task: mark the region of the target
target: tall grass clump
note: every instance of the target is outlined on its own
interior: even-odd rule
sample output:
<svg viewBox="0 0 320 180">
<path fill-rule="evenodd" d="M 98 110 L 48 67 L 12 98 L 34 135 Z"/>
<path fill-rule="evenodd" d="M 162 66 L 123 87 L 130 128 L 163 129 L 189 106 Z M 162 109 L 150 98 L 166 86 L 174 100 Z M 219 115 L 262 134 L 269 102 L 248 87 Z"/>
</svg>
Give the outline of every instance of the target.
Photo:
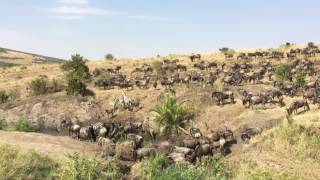
<svg viewBox="0 0 320 180">
<path fill-rule="evenodd" d="M 229 179 L 233 176 L 231 168 L 226 165 L 221 159 L 220 157 L 215 155 L 216 156 L 205 156 L 201 158 L 201 162 L 198 164 L 198 168 L 200 168 L 210 179 L 225 180 Z"/>
<path fill-rule="evenodd" d="M 272 135 L 264 144 L 269 149 L 273 151 L 279 152 L 289 155 L 287 156 L 292 156 L 296 157 L 301 160 L 308 159 L 314 161 L 320 161 L 320 128 L 316 127 L 306 127 L 292 123 L 293 124 L 284 125 L 277 128 Z"/>
</svg>

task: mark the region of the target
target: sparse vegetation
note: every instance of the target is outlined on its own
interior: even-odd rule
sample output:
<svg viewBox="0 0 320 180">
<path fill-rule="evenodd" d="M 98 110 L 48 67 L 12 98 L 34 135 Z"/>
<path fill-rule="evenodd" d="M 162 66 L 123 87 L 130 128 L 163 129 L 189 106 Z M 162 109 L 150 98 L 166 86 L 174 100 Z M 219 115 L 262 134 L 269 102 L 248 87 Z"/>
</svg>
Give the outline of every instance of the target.
<svg viewBox="0 0 320 180">
<path fill-rule="evenodd" d="M 290 80 L 289 79 L 290 77 L 291 65 L 287 64 L 284 64 L 280 65 L 280 66 L 276 68 L 275 73 L 277 80 L 284 81 Z"/>
<path fill-rule="evenodd" d="M 46 77 L 45 76 L 41 76 L 33 80 L 29 83 L 29 88 L 31 92 L 32 95 L 39 95 L 51 93 L 54 93 L 62 91 L 64 89 L 63 85 L 60 81 L 56 79 L 52 79 L 51 81 Z"/>
<path fill-rule="evenodd" d="M 35 131 L 29 121 L 25 118 L 21 118 L 16 122 L 14 122 L 7 125 L 8 126 L 4 128 L 7 130 L 14 131 L 29 132 L 33 132 Z"/>
</svg>

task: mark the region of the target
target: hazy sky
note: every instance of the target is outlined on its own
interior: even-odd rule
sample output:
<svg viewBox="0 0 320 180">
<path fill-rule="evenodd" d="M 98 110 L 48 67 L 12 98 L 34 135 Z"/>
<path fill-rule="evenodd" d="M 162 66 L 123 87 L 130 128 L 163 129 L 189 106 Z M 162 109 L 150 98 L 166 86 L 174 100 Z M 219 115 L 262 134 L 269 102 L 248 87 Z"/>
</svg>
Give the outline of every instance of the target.
<svg viewBox="0 0 320 180">
<path fill-rule="evenodd" d="M 0 11 L 0 47 L 4 47 L 63 58 L 69 58 L 71 54 L 78 53 L 88 58 L 102 58 L 107 52 L 119 57 L 128 57 L 151 56 L 159 54 L 164 55 L 172 53 L 208 52 L 214 51 L 223 46 L 235 48 L 273 47 L 285 42 L 304 43 L 311 41 L 318 43 L 320 39 L 320 0 L 207 0 L 1 0 Z"/>
</svg>

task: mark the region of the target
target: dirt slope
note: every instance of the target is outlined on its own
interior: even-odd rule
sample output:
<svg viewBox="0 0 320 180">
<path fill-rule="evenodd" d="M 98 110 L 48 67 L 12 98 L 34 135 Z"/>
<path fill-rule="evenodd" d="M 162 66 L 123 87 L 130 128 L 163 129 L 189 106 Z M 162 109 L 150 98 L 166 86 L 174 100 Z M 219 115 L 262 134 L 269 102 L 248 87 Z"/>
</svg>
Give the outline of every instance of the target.
<svg viewBox="0 0 320 180">
<path fill-rule="evenodd" d="M 0 144 L 8 144 L 17 146 L 21 148 L 21 149 L 34 150 L 49 156 L 55 160 L 60 161 L 65 160 L 68 156 L 68 154 L 79 153 L 86 155 L 93 156 L 98 152 L 98 147 L 96 143 L 92 143 L 88 142 L 78 141 L 66 136 L 56 136 L 44 134 L 36 133 L 11 132 L 10 132 L 0 131 Z"/>
</svg>

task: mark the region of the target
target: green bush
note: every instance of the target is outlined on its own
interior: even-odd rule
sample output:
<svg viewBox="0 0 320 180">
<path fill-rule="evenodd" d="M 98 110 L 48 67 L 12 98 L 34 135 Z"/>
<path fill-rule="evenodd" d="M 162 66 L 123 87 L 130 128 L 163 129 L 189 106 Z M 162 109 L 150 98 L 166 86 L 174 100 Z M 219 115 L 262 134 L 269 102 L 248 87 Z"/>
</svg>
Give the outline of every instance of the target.
<svg viewBox="0 0 320 180">
<path fill-rule="evenodd" d="M 232 172 L 229 167 L 226 166 L 222 161 L 219 156 L 205 156 L 201 158 L 201 162 L 202 163 L 198 164 L 198 168 L 202 169 L 205 173 L 211 179 L 223 180 L 230 179 L 232 176 Z"/>
<path fill-rule="evenodd" d="M 72 56 L 70 61 L 65 62 L 61 67 L 63 70 L 75 75 L 76 76 L 80 77 L 82 79 L 89 79 L 91 75 L 90 76 L 89 68 L 86 64 L 86 60 L 84 60 L 84 58 L 78 54 Z"/>
<path fill-rule="evenodd" d="M 190 119 L 190 114 L 192 114 L 187 106 L 186 106 L 182 103 L 178 103 L 174 98 L 167 96 L 163 102 L 155 107 L 154 111 L 157 115 L 155 120 L 158 125 L 161 126 L 168 128 L 170 134 L 171 134 L 173 129 L 175 131 L 174 132 L 178 133 L 180 128 L 185 126 L 186 122 L 186 121 Z"/>
<path fill-rule="evenodd" d="M 275 73 L 277 79 L 281 81 L 285 81 L 289 80 L 291 71 L 291 65 L 287 64 L 284 64 L 280 65 L 280 66 L 276 68 Z"/>
<path fill-rule="evenodd" d="M 56 79 L 52 79 L 51 81 L 46 77 L 41 76 L 33 80 L 29 83 L 29 88 L 31 92 L 32 95 L 41 95 L 50 93 L 54 93 L 62 91 L 64 88 L 61 82 Z"/>
<path fill-rule="evenodd" d="M 85 95 L 87 91 L 87 87 L 83 79 L 75 74 L 69 74 L 67 78 L 67 82 L 68 82 L 66 89 L 66 91 L 68 95 L 75 95 L 79 94 L 83 96 L 85 96 Z"/>
<path fill-rule="evenodd" d="M 175 164 L 173 164 L 163 171 L 159 176 L 158 176 L 151 179 L 160 180 L 169 180 L 167 179 L 176 180 L 205 180 L 205 176 L 203 172 L 200 170 L 196 168 L 191 165 Z"/>
<path fill-rule="evenodd" d="M 142 179 L 159 180 L 165 180 L 169 179 L 176 180 L 190 180 L 205 179 L 205 177 L 202 170 L 195 167 L 191 165 L 169 164 L 169 160 L 166 156 L 162 154 L 159 154 L 154 157 L 148 159 L 143 162 L 143 175 Z"/>
<path fill-rule="evenodd" d="M 305 71 L 301 70 L 302 71 L 298 71 L 295 78 L 295 85 L 299 88 L 304 88 L 306 83 L 306 75 L 307 75 Z"/>
<path fill-rule="evenodd" d="M 75 154 L 70 156 L 70 160 L 66 163 L 64 164 L 56 171 L 55 176 L 57 179 L 66 180 L 86 180 L 107 179 L 120 179 L 121 175 L 119 165 L 118 167 L 116 163 L 110 162 L 105 165 L 96 159 L 92 158 L 87 158 L 83 157 L 78 154 Z"/>
<path fill-rule="evenodd" d="M 96 77 L 101 76 L 103 74 L 103 70 L 99 68 L 95 68 L 93 72 L 93 76 Z"/>
<path fill-rule="evenodd" d="M 41 155 L 33 151 L 21 152 L 16 148 L 11 146 L 6 145 L 2 145 L 0 148 L 0 175 L 1 179 L 36 179 L 34 180 L 51 179 L 53 172 L 57 166 L 51 159 L 46 156 Z"/>
<path fill-rule="evenodd" d="M 8 125 L 5 129 L 13 131 L 29 132 L 33 132 L 35 131 L 28 120 L 24 118 L 22 118 L 16 122 L 8 124 Z"/>
<path fill-rule="evenodd" d="M 169 166 L 169 161 L 167 157 L 165 155 L 161 154 L 157 154 L 156 156 L 149 159 L 145 162 L 144 167 L 144 174 L 143 174 L 145 179 L 154 179 L 154 178 L 162 175 L 162 171 Z"/>
<path fill-rule="evenodd" d="M 4 103 L 8 101 L 10 96 L 9 95 L 6 91 L 2 90 L 0 92 L 0 104 Z"/>
</svg>

